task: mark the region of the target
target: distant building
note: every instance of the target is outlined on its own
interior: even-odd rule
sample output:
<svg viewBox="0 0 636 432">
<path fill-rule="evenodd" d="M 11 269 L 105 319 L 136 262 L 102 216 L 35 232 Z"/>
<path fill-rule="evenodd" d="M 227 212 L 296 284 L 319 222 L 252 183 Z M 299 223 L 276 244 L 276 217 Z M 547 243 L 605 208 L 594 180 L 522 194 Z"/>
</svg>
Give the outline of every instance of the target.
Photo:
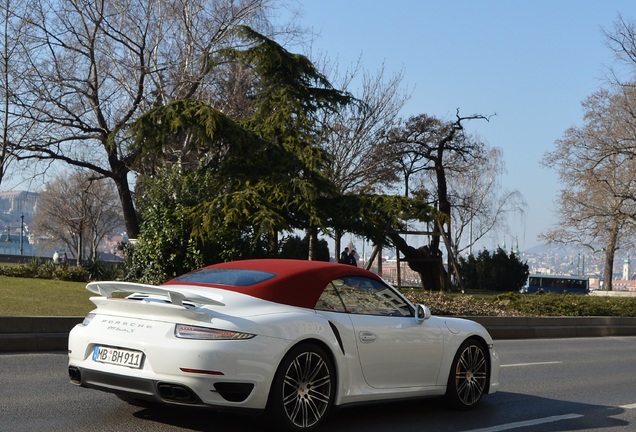
<svg viewBox="0 0 636 432">
<path fill-rule="evenodd" d="M 23 191 L 11 191 L 7 192 L 0 192 L 0 213 L 4 219 L 14 220 L 22 215 L 29 217 L 29 218 L 34 216 L 37 210 L 37 204 L 39 196 L 38 193 Z"/>
<path fill-rule="evenodd" d="M 622 280 L 626 281 L 631 279 L 630 276 L 631 272 L 630 271 L 630 265 L 631 261 L 630 259 L 630 255 L 628 254 L 623 263 L 622 278 Z"/>
</svg>

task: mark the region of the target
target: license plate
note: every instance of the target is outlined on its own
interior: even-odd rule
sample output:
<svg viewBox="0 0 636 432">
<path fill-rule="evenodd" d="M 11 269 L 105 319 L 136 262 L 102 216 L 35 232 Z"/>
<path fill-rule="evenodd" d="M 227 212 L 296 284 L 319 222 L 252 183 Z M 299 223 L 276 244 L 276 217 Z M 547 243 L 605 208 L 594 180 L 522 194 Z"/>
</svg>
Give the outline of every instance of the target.
<svg viewBox="0 0 636 432">
<path fill-rule="evenodd" d="M 94 349 L 92 359 L 95 361 L 105 363 L 125 366 L 133 368 L 141 368 L 143 353 L 138 351 L 110 347 L 96 346 Z"/>
</svg>

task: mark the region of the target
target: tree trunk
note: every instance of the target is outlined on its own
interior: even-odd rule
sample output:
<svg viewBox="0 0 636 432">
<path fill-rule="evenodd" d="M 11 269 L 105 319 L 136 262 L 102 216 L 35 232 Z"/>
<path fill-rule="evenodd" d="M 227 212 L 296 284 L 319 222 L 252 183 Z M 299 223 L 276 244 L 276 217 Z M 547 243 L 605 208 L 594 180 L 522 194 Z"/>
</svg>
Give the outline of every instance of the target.
<svg viewBox="0 0 636 432">
<path fill-rule="evenodd" d="M 442 257 L 438 250 L 433 250 L 426 246 L 416 248 L 409 246 L 399 233 L 389 233 L 389 236 L 399 251 L 404 255 L 404 259 L 412 270 L 419 273 L 422 281 L 422 287 L 429 290 L 438 291 L 446 289 L 447 273 L 443 266 Z"/>
<path fill-rule="evenodd" d="M 315 260 L 316 256 L 316 250 L 318 242 L 318 231 L 316 227 L 311 227 L 307 230 L 308 242 L 308 260 Z"/>
<path fill-rule="evenodd" d="M 114 173 L 113 180 L 115 182 L 121 204 L 125 224 L 128 237 L 134 239 L 138 237 L 140 231 L 138 215 L 134 206 L 133 199 L 127 177 L 128 170 L 119 170 Z"/>
<path fill-rule="evenodd" d="M 618 224 L 614 222 L 610 230 L 607 244 L 605 250 L 604 278 L 604 284 L 603 289 L 609 291 L 613 291 L 612 285 L 614 261 L 615 257 L 615 253 L 617 248 L 618 236 L 619 231 Z"/>
</svg>

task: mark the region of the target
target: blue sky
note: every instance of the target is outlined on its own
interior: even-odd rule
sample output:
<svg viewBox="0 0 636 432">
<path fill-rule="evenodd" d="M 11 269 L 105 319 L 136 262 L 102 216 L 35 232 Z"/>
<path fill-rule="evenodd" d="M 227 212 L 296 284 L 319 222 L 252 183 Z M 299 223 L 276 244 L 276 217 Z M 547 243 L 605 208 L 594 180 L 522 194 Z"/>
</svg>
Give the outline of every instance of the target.
<svg viewBox="0 0 636 432">
<path fill-rule="evenodd" d="M 403 113 L 404 117 L 424 113 L 452 120 L 458 107 L 462 115 L 478 114 L 495 115 L 489 122 L 477 121 L 468 124 L 469 131 L 478 135 L 491 146 L 501 148 L 507 172 L 501 180 L 505 189 L 521 191 L 528 205 L 525 218 L 511 218 L 510 224 L 522 251 L 538 244 L 537 235 L 557 223 L 555 204 L 560 186 L 557 174 L 540 165 L 540 161 L 569 127 L 582 125 L 581 101 L 605 85 L 606 67 L 613 62 L 612 54 L 605 44 L 602 29 L 611 31 L 619 14 L 629 21 L 636 20 L 636 2 L 632 0 L 535 0 L 529 1 L 477 0 L 441 1 L 419 0 L 372 1 L 368 0 L 299 1 L 303 13 L 299 23 L 319 33 L 312 45 L 312 52 L 322 52 L 345 68 L 361 57 L 364 67 L 372 72 L 384 63 L 386 75 L 404 70 L 404 86 L 415 89 Z M 489 249 L 504 243 L 510 247 L 515 238 L 502 236 L 483 245 Z"/>
<path fill-rule="evenodd" d="M 404 70 L 404 87 L 414 91 L 403 112 L 404 117 L 424 113 L 451 120 L 459 107 L 461 115 L 482 114 L 487 116 L 496 114 L 489 122 L 475 121 L 467 124 L 467 129 L 480 137 L 491 146 L 501 148 L 507 173 L 501 178 L 505 189 L 521 191 L 528 205 L 524 218 L 511 218 L 509 223 L 522 251 L 538 244 L 537 235 L 557 223 L 555 203 L 560 186 L 557 174 L 541 166 L 540 161 L 569 127 L 580 125 L 582 121 L 581 101 L 605 85 L 605 68 L 613 62 L 611 51 L 606 47 L 602 29 L 611 31 L 619 13 L 628 21 L 636 21 L 636 0 L 393 0 L 300 0 L 294 4 L 303 12 L 298 24 L 312 29 L 317 34 L 311 52 L 321 52 L 344 69 L 360 58 L 367 71 L 377 70 L 384 64 L 386 77 Z M 510 247 L 515 239 L 511 235 L 487 240 L 482 246 L 491 249 L 503 243 Z M 3 184 L 2 189 L 32 187 L 14 178 L 16 184 Z"/>
</svg>

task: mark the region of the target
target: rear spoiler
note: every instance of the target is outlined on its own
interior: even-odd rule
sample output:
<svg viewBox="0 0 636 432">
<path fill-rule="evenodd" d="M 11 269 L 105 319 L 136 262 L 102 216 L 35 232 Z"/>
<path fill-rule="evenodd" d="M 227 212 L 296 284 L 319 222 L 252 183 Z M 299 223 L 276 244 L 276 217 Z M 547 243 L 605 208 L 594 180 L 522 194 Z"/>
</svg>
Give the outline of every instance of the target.
<svg viewBox="0 0 636 432">
<path fill-rule="evenodd" d="M 182 306 L 184 301 L 188 301 L 202 304 L 220 306 L 225 306 L 225 304 L 212 298 L 187 291 L 179 290 L 173 286 L 169 288 L 161 286 L 126 282 L 106 281 L 102 282 L 92 282 L 87 284 L 86 289 L 89 291 L 104 297 L 112 297 L 113 293 L 118 292 L 148 294 L 160 295 L 168 297 L 170 301 L 173 305 Z"/>
</svg>

